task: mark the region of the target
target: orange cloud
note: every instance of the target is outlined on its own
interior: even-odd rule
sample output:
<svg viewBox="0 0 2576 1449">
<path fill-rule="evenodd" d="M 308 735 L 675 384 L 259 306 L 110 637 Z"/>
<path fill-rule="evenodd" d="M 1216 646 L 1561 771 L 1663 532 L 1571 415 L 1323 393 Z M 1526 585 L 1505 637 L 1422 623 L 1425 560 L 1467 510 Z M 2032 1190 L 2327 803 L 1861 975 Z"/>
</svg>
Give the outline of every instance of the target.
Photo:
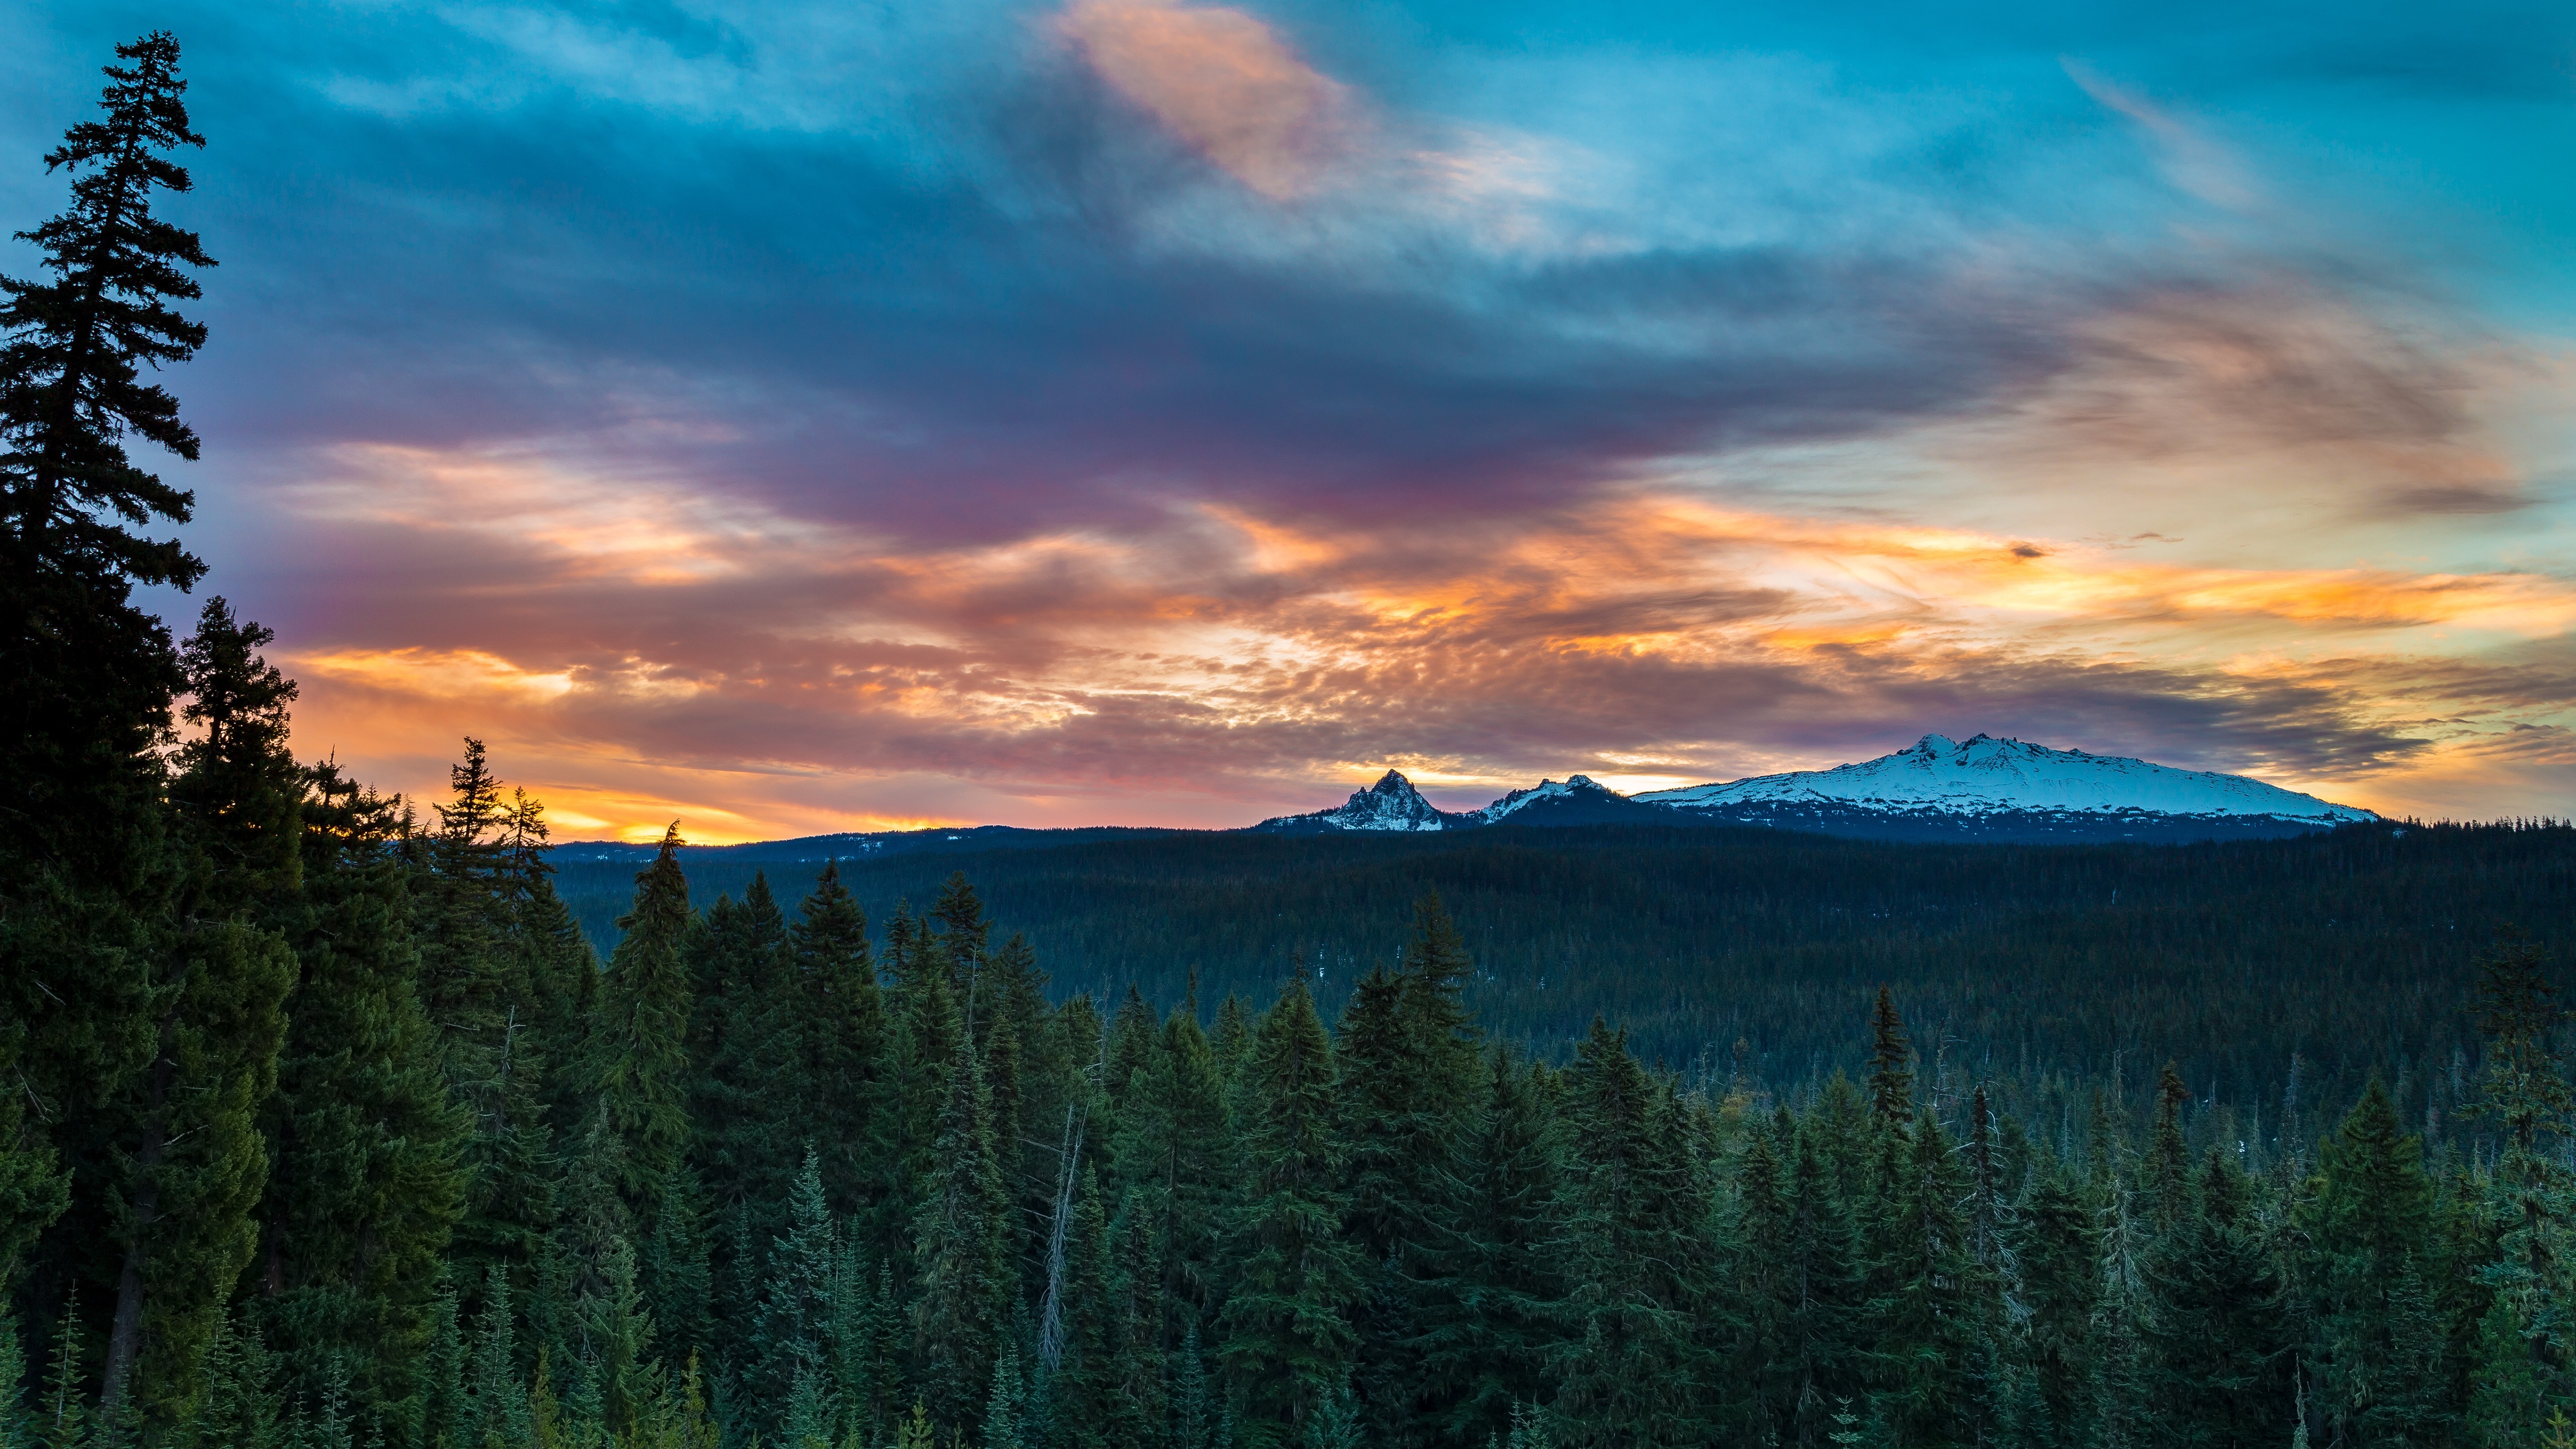
<svg viewBox="0 0 2576 1449">
<path fill-rule="evenodd" d="M 1238 9 L 1154 0 L 1078 0 L 1058 17 L 1059 28 L 1107 83 L 1181 140 L 1261 196 L 1278 202 L 1297 199 L 1316 191 L 1345 144 L 1349 120 L 1345 88 L 1307 65 L 1266 23 Z"/>
<path fill-rule="evenodd" d="M 994 544 L 925 548 L 697 498 L 674 487 L 592 480 L 521 459 L 369 454 L 366 484 L 296 494 L 317 527 L 379 530 L 424 561 L 372 581 L 369 617 L 339 616 L 286 661 L 305 683 L 298 737 L 388 788 L 436 792 L 459 734 L 486 737 L 509 774 L 558 805 L 570 833 L 646 836 L 677 815 L 694 837 L 737 839 L 905 822 L 1236 823 L 1310 803 L 1315 778 L 1350 779 L 1395 762 L 1464 804 L 1547 772 L 1661 784 L 1854 759 L 1931 728 L 2016 730 L 2055 742 L 2238 769 L 2369 805 L 2435 798 L 2450 778 L 2472 799 L 2557 768 L 2490 754 L 2512 731 L 2568 725 L 2576 697 L 2548 656 L 2576 629 L 2576 583 L 2540 572 L 2213 566 L 2077 539 L 1727 505 L 1680 485 L 1639 485 L 1556 511 L 1471 517 L 1432 531 L 1359 529 L 1227 503 L 1182 502 L 1123 529 L 1038 530 Z M 2542 652 L 2510 670 L 2496 661 L 2509 648 Z"/>
</svg>

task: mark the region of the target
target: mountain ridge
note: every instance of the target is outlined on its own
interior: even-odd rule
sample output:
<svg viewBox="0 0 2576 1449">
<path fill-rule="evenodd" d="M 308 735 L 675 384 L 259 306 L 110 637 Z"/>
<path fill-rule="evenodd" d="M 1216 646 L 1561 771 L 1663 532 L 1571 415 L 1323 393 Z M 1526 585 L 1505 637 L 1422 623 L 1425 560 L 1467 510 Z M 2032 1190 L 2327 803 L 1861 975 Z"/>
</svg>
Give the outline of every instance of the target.
<svg viewBox="0 0 2576 1449">
<path fill-rule="evenodd" d="M 1820 770 L 1792 771 L 1623 796 L 1581 773 L 1511 791 L 1478 810 L 1442 811 L 1396 768 L 1327 809 L 1277 816 L 1226 833 L 1283 835 L 1370 834 L 1614 824 L 1758 826 L 1873 839 L 2050 842 L 2247 838 L 2297 834 L 2378 820 L 2380 816 L 2244 776 L 2193 770 L 1982 734 L 1961 741 L 1935 733 L 1884 756 Z M 853 858 L 888 853 L 1030 847 L 1100 838 L 1194 833 L 1145 827 L 1091 827 L 1051 830 L 977 825 L 912 831 L 856 832 L 734 846 L 691 847 L 693 854 L 804 849 L 795 859 Z M 565 842 L 557 853 L 569 860 L 625 860 L 650 856 L 654 846 L 623 842 Z"/>
</svg>

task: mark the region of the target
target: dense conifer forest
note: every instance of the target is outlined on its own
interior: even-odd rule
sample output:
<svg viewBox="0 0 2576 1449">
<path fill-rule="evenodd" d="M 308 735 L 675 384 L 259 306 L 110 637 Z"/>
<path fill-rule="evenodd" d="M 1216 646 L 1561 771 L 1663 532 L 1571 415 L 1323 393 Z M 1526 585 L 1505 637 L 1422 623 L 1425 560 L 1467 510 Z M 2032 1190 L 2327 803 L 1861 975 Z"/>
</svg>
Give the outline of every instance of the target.
<svg viewBox="0 0 2576 1449">
<path fill-rule="evenodd" d="M 1701 1083 L 1740 1072 L 1769 1090 L 1810 1094 L 1836 1066 L 1857 1071 L 1862 1047 L 1849 1022 L 1877 984 L 1898 991 L 1940 1071 L 1994 1080 L 2021 1111 L 2042 1111 L 2022 1090 L 2094 1083 L 2133 1100 L 2163 1060 L 2173 1059 L 2198 1096 L 2243 1118 L 2228 1133 L 2274 1140 L 2293 1071 L 2312 1100 L 2349 1101 L 2377 1071 L 2417 1129 L 2452 1121 L 2478 1048 L 2468 1009 L 2473 951 L 2506 924 L 2554 946 L 2576 925 L 2576 832 L 2560 825 L 2359 826 L 2329 835 L 2194 846 L 1885 845 L 1756 829 L 1591 827 L 1302 838 L 1203 833 L 842 861 L 839 874 L 874 920 L 932 898 L 952 870 L 971 877 L 996 915 L 1027 935 L 1060 986 L 1110 999 L 1136 983 L 1150 1001 L 1235 993 L 1266 1000 L 1295 954 L 1319 971 L 1318 1000 L 1327 1017 L 1368 967 L 1397 962 L 1410 902 L 1435 891 L 1449 904 L 1479 968 L 1463 989 L 1486 1032 L 1555 1060 L 1599 1012 L 1626 1028 L 1633 1049 Z M 804 883 L 820 866 L 795 843 L 682 852 L 699 894 L 741 896 L 756 873 Z M 564 864 L 557 886 L 604 954 L 631 894 L 631 864 Z"/>
<path fill-rule="evenodd" d="M 204 566 L 139 529 L 187 520 L 193 503 L 128 457 L 127 436 L 195 455 L 174 401 L 139 369 L 184 361 L 204 335 L 177 312 L 209 259 L 150 202 L 188 187 L 178 45 L 158 33 L 119 50 L 102 112 L 48 161 L 73 177 L 73 207 L 33 232 L 51 280 L 6 283 L 0 707 L 0 1449 L 660 1449 L 1219 1449 L 1474 1446 L 2523 1446 L 2576 1444 L 2576 1104 L 2547 944 L 2503 923 L 2563 924 L 2568 846 L 2563 829 L 2389 830 L 2211 849 L 1938 851 L 1747 834 L 1688 844 L 1612 832 L 1428 846 L 1243 842 L 978 858 L 989 882 L 832 865 L 692 882 L 676 835 L 627 881 L 603 959 L 550 865 L 544 809 L 469 740 L 440 800 L 392 799 L 292 750 L 293 684 L 263 657 L 272 635 L 211 596 L 183 641 L 134 600 L 137 586 L 194 586 Z"/>
</svg>

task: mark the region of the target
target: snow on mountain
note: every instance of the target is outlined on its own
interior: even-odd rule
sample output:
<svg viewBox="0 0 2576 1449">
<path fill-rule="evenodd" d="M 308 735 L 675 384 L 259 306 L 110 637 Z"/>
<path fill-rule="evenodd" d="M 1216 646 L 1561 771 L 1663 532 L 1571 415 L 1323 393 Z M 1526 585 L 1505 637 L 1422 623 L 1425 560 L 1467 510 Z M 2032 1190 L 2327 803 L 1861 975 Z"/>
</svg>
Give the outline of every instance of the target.
<svg viewBox="0 0 2576 1449">
<path fill-rule="evenodd" d="M 1468 816 L 1451 815 L 1432 806 L 1402 773 L 1391 769 L 1373 785 L 1352 794 L 1342 807 L 1266 820 L 1250 829 L 1270 833 L 1322 833 L 1336 831 L 1431 831 L 1481 823 Z"/>
<path fill-rule="evenodd" d="M 2371 812 L 2332 803 L 2242 776 L 2180 769 L 2123 757 L 2107 757 L 1979 734 L 1964 743 L 1933 733 L 1909 748 L 1866 762 L 1639 794 L 1635 799 L 1688 811 L 1730 814 L 1808 809 L 1914 816 L 1984 817 L 2001 815 L 2112 816 L 2146 815 L 2187 819 L 2256 818 L 2328 826 L 2378 818 Z"/>
<path fill-rule="evenodd" d="M 1543 779 L 1538 786 L 1515 790 L 1482 809 L 1465 813 L 1465 820 L 1478 825 L 1562 826 L 1567 825 L 1632 823 L 1674 823 L 1668 813 L 1615 792 L 1584 775 L 1573 775 L 1563 782 Z"/>
<path fill-rule="evenodd" d="M 1562 783 L 1544 778 L 1537 786 L 1514 790 L 1480 810 L 1470 812 L 1483 824 L 1495 823 L 1526 807 L 1552 801 L 1567 800 L 1605 789 L 1586 776 L 1577 774 Z"/>
</svg>

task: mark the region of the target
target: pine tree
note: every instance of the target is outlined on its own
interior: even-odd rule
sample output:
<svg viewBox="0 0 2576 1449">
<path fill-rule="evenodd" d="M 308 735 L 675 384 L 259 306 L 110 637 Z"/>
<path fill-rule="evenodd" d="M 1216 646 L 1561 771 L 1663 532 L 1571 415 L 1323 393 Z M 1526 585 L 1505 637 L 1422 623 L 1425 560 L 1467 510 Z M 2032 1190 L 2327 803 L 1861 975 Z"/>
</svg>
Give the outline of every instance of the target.
<svg viewBox="0 0 2576 1449">
<path fill-rule="evenodd" d="M 1904 1135 L 1905 1169 L 1895 1193 L 1881 1205 L 1880 1241 L 1889 1296 L 1877 1307 L 1881 1388 L 1875 1408 L 1898 1445 L 1945 1445 L 1973 1442 L 1978 1413 L 1975 1382 L 1977 1307 L 1970 1282 L 1974 1264 L 1958 1203 L 1967 1195 L 1948 1137 L 1927 1107 Z"/>
<path fill-rule="evenodd" d="M 937 1422 L 963 1426 L 977 1422 L 1007 1318 L 1011 1277 L 1002 1251 L 1007 1208 L 988 1120 L 989 1104 L 971 1040 L 961 1037 L 957 1043 L 948 1100 L 941 1117 L 929 1186 L 914 1232 L 918 1261 L 914 1308 L 915 1350 L 923 1396 Z"/>
<path fill-rule="evenodd" d="M 1547 1381 L 1547 1349 L 1554 1332 L 1553 1309 L 1565 1290 L 1550 1248 L 1558 1231 L 1558 1176 L 1550 1118 L 1538 1072 L 1498 1046 L 1487 1053 L 1484 1099 L 1465 1136 L 1456 1220 L 1462 1228 L 1451 1237 L 1442 1290 L 1428 1298 L 1421 1358 L 1426 1401 L 1449 1406 L 1439 1429 L 1453 1442 L 1476 1444 L 1510 1429 L 1515 1405 L 1538 1397 Z"/>
<path fill-rule="evenodd" d="M 236 621 L 221 598 L 209 600 L 183 657 L 191 700 L 186 714 L 204 733 L 182 748 L 170 795 L 191 868 L 180 889 L 173 958 L 160 985 L 159 1049 L 134 1102 L 118 1236 L 123 1257 L 102 1377 L 102 1406 L 111 1418 L 128 1407 L 150 1424 L 168 1423 L 195 1399 L 201 1359 L 222 1325 L 229 1295 L 257 1245 L 254 1211 L 266 1184 L 269 1160 L 256 1120 L 274 1081 L 297 964 L 283 936 L 268 923 L 300 881 L 300 806 L 304 774 L 286 752 L 286 708 L 295 691 L 257 652 L 273 635 Z"/>
<path fill-rule="evenodd" d="M 783 1408 L 801 1392 L 818 1407 L 832 1384 L 831 1328 L 840 1287 L 841 1258 L 837 1227 L 826 1200 L 818 1154 L 810 1147 L 791 1187 L 787 1230 L 775 1238 L 767 1255 L 768 1271 L 759 1306 L 758 1327 L 752 1346 L 754 1363 L 746 1382 L 757 1401 Z M 818 1431 L 815 1421 L 792 1427 L 781 1421 L 778 1428 L 791 1440 Z"/>
<path fill-rule="evenodd" d="M 1068 1236 L 1064 1306 L 1066 1328 L 1063 1358 L 1046 1381 L 1053 1399 L 1052 1421 L 1060 1428 L 1062 1449 L 1098 1449 L 1135 1442 L 1144 1425 L 1120 1420 L 1132 1410 L 1122 1391 L 1121 1362 L 1128 1306 L 1125 1294 L 1118 1289 L 1108 1221 L 1097 1173 L 1085 1168 L 1074 1201 Z"/>
<path fill-rule="evenodd" d="M 892 1140 L 884 1120 L 880 1059 L 885 1050 L 885 1010 L 866 934 L 867 919 L 840 878 L 836 862 L 827 862 L 791 931 L 796 988 L 792 996 L 805 1107 L 833 1128 L 823 1154 L 827 1191 L 841 1210 L 851 1211 L 896 1189 L 879 1166 Z"/>
<path fill-rule="evenodd" d="M 2142 1317 L 2153 1421 L 2182 1430 L 2190 1443 L 2229 1446 L 2285 1443 L 2293 1432 L 2294 1382 L 2285 1285 L 2270 1252 L 2253 1230 L 2242 1173 L 2213 1150 L 2201 1171 L 2199 1201 L 2149 1255 L 2147 1277 L 2153 1307 Z"/>
<path fill-rule="evenodd" d="M 1566 1174 L 1569 1202 L 1567 1336 L 1558 1351 L 1560 1388 L 1556 1404 L 1572 1446 L 1676 1446 L 1701 1443 L 1705 1435 L 1692 1418 L 1700 1398 L 1694 1342 L 1699 1303 L 1693 1302 L 1685 1266 L 1703 1257 L 1691 1233 L 1697 1220 L 1682 1181 L 1688 1171 L 1657 1127 L 1659 1088 L 1617 1035 L 1596 1017 L 1568 1074 L 1566 1114 L 1569 1149 Z"/>
<path fill-rule="evenodd" d="M 1359 981 L 1343 1014 L 1337 1051 L 1344 1086 L 1341 1134 L 1346 1147 L 1347 1232 L 1364 1253 L 1364 1297 L 1355 1316 L 1361 1337 L 1355 1386 L 1371 1436 L 1393 1448 L 1423 1443 L 1454 1406 L 1425 1400 L 1426 1377 L 1419 1359 L 1444 1258 L 1458 1252 L 1452 1188 L 1479 1063 L 1458 993 L 1470 968 L 1460 937 L 1435 896 L 1418 903 L 1414 933 L 1402 972 L 1373 971 Z"/>
<path fill-rule="evenodd" d="M 527 1390 L 519 1378 L 514 1315 L 508 1275 L 496 1267 L 491 1271 L 475 1331 L 455 1440 L 461 1449 L 485 1449 L 496 1440 L 502 1446 L 524 1445 L 533 1435 Z"/>
<path fill-rule="evenodd" d="M 762 875 L 756 875 L 742 905 L 720 895 L 689 934 L 687 952 L 696 1000 L 691 1033 L 690 1164 L 712 1188 L 710 1287 L 732 1305 L 758 1302 L 766 1279 L 768 1245 L 785 1227 L 784 1215 L 804 1134 L 811 1130 L 812 1086 L 800 1070 L 798 1014 L 803 1010 L 794 982 L 785 921 Z M 708 1346 L 718 1364 L 745 1364 L 754 1315 L 735 1312 L 708 1314 Z"/>
<path fill-rule="evenodd" d="M 2572 1356 L 2564 1346 L 2576 1337 L 2576 1175 L 2566 1165 L 2562 1149 L 2576 1128 L 2576 1094 L 2555 1041 L 2558 1027 L 2571 1015 L 2558 1002 L 2548 958 L 2536 944 L 2510 929 L 2480 958 L 2476 1005 L 2480 1029 L 2488 1039 L 2478 1113 L 2498 1129 L 2501 1141 L 2492 1177 L 2499 1257 L 2484 1273 L 2524 1341 L 2538 1378 L 2544 1385 L 2568 1371 Z"/>
<path fill-rule="evenodd" d="M 465 1182 L 454 1256 L 469 1294 L 479 1292 L 489 1265 L 506 1264 L 518 1285 L 533 1290 L 537 1261 L 554 1217 L 555 1115 L 567 1141 L 588 1130 L 596 1098 L 587 1079 L 578 1087 L 579 1115 L 558 1098 L 567 1033 L 545 1029 L 562 1008 L 538 997 L 528 971 L 544 954 L 522 952 L 511 937 L 541 901 L 527 898 L 544 880 L 518 858 L 532 824 L 514 818 L 482 741 L 467 737 L 462 758 L 450 768 L 451 800 L 435 808 L 439 827 L 422 839 L 403 839 L 412 869 L 412 940 L 418 956 L 414 987 L 422 1010 L 440 1029 L 443 1071 L 450 1095 L 470 1116 L 461 1158 Z"/>
<path fill-rule="evenodd" d="M 348 781 L 328 763 L 310 771 L 302 813 L 303 888 L 285 915 L 285 933 L 301 964 L 274 1092 L 260 1122 L 276 1160 L 260 1209 L 261 1245 L 249 1321 L 286 1360 L 289 1380 L 306 1393 L 318 1392 L 325 1363 L 337 1357 L 349 1365 L 352 1400 L 371 1421 L 416 1425 L 424 1413 L 420 1363 L 430 1338 L 437 1286 L 466 1189 L 460 1156 L 470 1123 L 447 1095 L 437 1035 L 412 989 L 417 960 L 407 927 L 409 903 L 401 866 L 389 854 L 398 826 L 393 803 Z"/>
<path fill-rule="evenodd" d="M 204 1393 L 179 1440 L 212 1449 L 285 1449 L 285 1426 L 280 1409 L 285 1401 L 276 1357 L 267 1350 L 256 1327 L 236 1312 L 220 1331 L 207 1352 Z M 30 1442 L 0 1430 L 0 1443 L 21 1449 Z M 3 1380 L 14 1390 L 14 1376 Z"/>
<path fill-rule="evenodd" d="M 1870 1093 L 1871 1112 L 1881 1124 L 1900 1127 L 1909 1122 L 1913 1114 L 1910 1042 L 1888 987 L 1880 986 L 1873 1006 Z"/>
<path fill-rule="evenodd" d="M 690 1076 L 684 1043 L 692 1014 L 689 977 L 680 953 L 690 925 L 687 886 L 675 853 L 682 843 L 675 823 L 666 833 L 654 862 L 637 876 L 633 909 L 618 922 L 623 935 L 603 984 L 601 1014 L 593 1047 L 597 1089 L 605 1119 L 623 1147 L 620 1190 L 641 1221 L 650 1224 L 661 1190 L 678 1167 L 690 1133 L 685 1103 Z"/>
<path fill-rule="evenodd" d="M 161 769 L 149 750 L 162 738 L 179 675 L 166 629 L 130 598 L 135 585 L 191 588 L 205 567 L 176 542 L 137 535 L 151 521 L 188 522 L 194 498 L 139 467 L 122 445 L 129 433 L 193 462 L 200 447 L 169 392 L 141 375 L 189 360 L 207 335 L 173 306 L 202 295 L 187 269 L 212 267 L 196 235 L 152 214 L 153 192 L 188 193 L 192 181 L 169 153 L 205 143 L 189 124 L 176 39 L 160 31 L 118 48 L 100 102 L 102 118 L 72 126 L 44 163 L 72 177 L 70 209 L 18 237 L 41 253 L 45 280 L 0 279 L 0 589 L 0 678 L 9 681 L 0 713 L 0 810 L 13 822 L 0 875 L 28 905 L 48 904 L 37 922 L 14 922 L 30 950 L 57 928 L 89 946 L 108 946 L 81 915 L 130 905 L 155 852 L 153 809 Z M 57 998 L 65 1013 L 120 1000 L 92 991 Z M 102 963 L 28 958 L 68 977 Z M 150 1047 L 132 1042 L 131 1071 Z"/>
<path fill-rule="evenodd" d="M 1136 1195 L 1131 1210 L 1151 1214 L 1164 1276 L 1159 1286 L 1167 1319 L 1160 1341 L 1167 1346 L 1176 1342 L 1183 1327 L 1212 1313 L 1219 1292 L 1220 1256 L 1226 1209 L 1237 1184 L 1224 1089 L 1209 1043 L 1195 1018 L 1177 1009 L 1165 1018 L 1147 1066 L 1140 1072 L 1121 1115 L 1116 1161 Z"/>
<path fill-rule="evenodd" d="M 2432 1308 L 2424 1274 L 2431 1261 L 2432 1185 L 2422 1171 L 2420 1142 L 2401 1131 L 2387 1090 L 2374 1076 L 2360 1102 L 2323 1146 L 2315 1196 L 2306 1203 L 2316 1313 L 2321 1327 L 2323 1409 L 2339 1440 L 2361 1445 L 2433 1442 L 2447 1427 L 2443 1330 Z"/>
<path fill-rule="evenodd" d="M 2027 1443 L 2078 1443 L 2091 1419 L 2088 1402 L 2092 1368 L 2092 1328 L 2104 1281 L 2098 1266 L 2101 1248 L 2094 1212 L 2060 1163 L 2048 1159 L 2035 1171 L 2022 1219 L 2020 1260 L 2032 1393 L 2024 1428 Z"/>
<path fill-rule="evenodd" d="M 2152 1228 L 2161 1235 L 2176 1231 L 2190 1212 L 2190 1160 L 2181 1125 L 2181 1109 L 2190 1096 L 2173 1062 L 2168 1061 L 2161 1072 L 2157 1094 L 2157 1108 L 2146 1155 L 2139 1170 Z"/>
<path fill-rule="evenodd" d="M 2091 1441 L 2101 1449 L 2137 1449 L 2150 1441 L 2151 1377 L 2143 1360 L 2147 1347 L 2145 1324 L 2153 1305 L 2147 1281 L 2148 1249 L 2128 1192 L 2114 1183 L 2100 1212 L 2099 1259 L 2100 1286 L 2090 1330 L 2090 1403 Z"/>
<path fill-rule="evenodd" d="M 1222 1312 L 1221 1360 L 1247 1415 L 1243 1426 L 1256 1443 L 1291 1441 L 1346 1377 L 1355 1338 L 1344 1314 L 1359 1292 L 1358 1255 L 1342 1238 L 1331 1046 L 1302 978 L 1294 978 L 1262 1020 L 1246 1073 L 1243 1136 L 1249 1190 L 1234 1225 L 1236 1282 Z"/>
</svg>

